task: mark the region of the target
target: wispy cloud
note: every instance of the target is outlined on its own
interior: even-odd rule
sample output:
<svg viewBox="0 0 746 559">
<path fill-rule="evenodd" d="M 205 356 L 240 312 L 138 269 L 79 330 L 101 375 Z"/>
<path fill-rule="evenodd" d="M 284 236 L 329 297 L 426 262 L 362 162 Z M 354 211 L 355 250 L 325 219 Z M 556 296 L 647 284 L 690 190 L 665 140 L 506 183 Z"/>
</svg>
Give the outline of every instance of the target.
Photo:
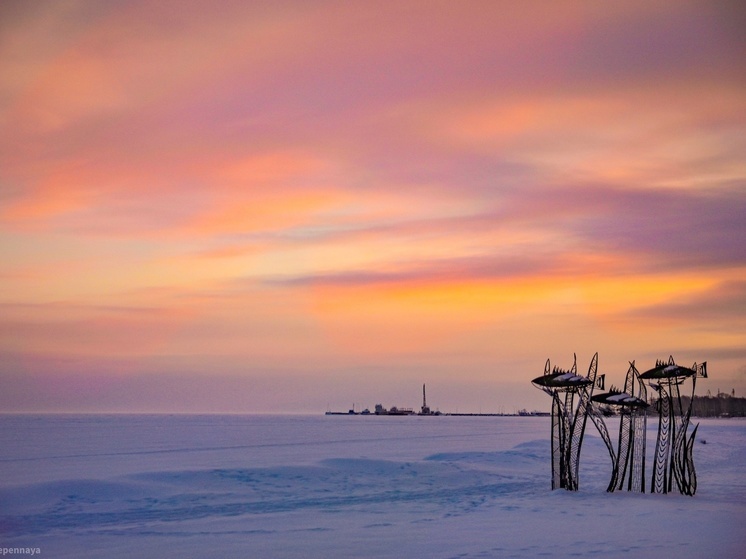
<svg viewBox="0 0 746 559">
<path fill-rule="evenodd" d="M 682 299 L 663 303 L 635 310 L 632 315 L 643 319 L 652 318 L 686 322 L 711 321 L 718 324 L 724 329 L 730 329 L 734 326 L 740 330 L 745 326 L 746 320 L 746 281 L 731 280 L 717 283 L 710 288 L 697 293 L 693 293 Z"/>
<path fill-rule="evenodd" d="M 270 285 L 343 287 L 344 286 L 420 284 L 428 283 L 468 281 L 473 282 L 550 275 L 558 268 L 558 264 L 554 258 L 543 258 L 539 255 L 526 255 L 522 257 L 488 257 L 455 258 L 447 260 L 433 260 L 425 262 L 404 262 L 392 263 L 391 268 L 382 271 L 370 270 L 350 270 L 333 273 L 273 278 L 265 279 Z"/>
</svg>

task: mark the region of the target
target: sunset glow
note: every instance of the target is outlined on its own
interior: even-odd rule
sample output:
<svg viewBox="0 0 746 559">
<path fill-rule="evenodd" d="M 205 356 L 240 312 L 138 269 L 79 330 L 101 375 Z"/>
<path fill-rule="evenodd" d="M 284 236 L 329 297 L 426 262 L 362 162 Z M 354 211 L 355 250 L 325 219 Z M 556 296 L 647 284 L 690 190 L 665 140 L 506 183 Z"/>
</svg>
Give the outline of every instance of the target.
<svg viewBox="0 0 746 559">
<path fill-rule="evenodd" d="M 1 411 L 102 411 L 312 412 L 380 402 L 416 406 L 421 383 L 430 383 L 431 404 L 444 410 L 544 408 L 549 404 L 529 384 L 548 359 L 569 366 L 575 352 L 581 365 L 599 351 L 601 372 L 620 380 L 632 359 L 641 369 L 670 354 L 683 363 L 707 359 L 711 378 L 704 389 L 746 392 L 746 53 L 744 10 L 729 2 L 627 2 L 609 5 L 587 2 L 289 2 L 11 2 L 0 5 L 0 279 Z"/>
</svg>

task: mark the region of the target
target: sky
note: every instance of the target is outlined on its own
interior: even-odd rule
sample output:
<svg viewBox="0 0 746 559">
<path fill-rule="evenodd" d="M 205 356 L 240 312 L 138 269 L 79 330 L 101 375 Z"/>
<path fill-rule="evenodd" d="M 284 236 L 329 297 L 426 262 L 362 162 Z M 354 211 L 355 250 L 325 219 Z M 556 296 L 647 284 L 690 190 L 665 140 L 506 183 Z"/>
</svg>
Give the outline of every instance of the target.
<svg viewBox="0 0 746 559">
<path fill-rule="evenodd" d="M 642 372 L 672 354 L 680 364 L 708 361 L 709 378 L 696 385 L 700 394 L 723 392 L 746 396 L 746 37 L 746 10 L 735 1 L 520 2 L 318 1 L 74 1 L 30 2 L 10 0 L 0 8 L 0 411 L 83 412 L 320 412 L 377 404 L 420 407 L 422 383 L 428 383 L 428 404 L 443 411 L 512 412 L 521 408 L 549 410 L 549 398 L 529 384 L 550 363 L 584 372 L 596 351 L 606 381 L 621 385 L 631 360 Z"/>
</svg>

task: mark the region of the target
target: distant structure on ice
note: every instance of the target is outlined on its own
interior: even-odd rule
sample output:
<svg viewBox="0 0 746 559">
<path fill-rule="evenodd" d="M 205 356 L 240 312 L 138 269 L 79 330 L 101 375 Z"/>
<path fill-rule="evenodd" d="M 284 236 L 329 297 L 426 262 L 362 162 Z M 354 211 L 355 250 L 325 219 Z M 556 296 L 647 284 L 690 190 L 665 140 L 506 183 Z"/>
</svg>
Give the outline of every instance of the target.
<svg viewBox="0 0 746 559">
<path fill-rule="evenodd" d="M 376 404 L 375 409 L 375 415 L 417 415 L 424 416 L 441 415 L 440 411 L 432 411 L 430 407 L 427 405 L 426 394 L 426 385 L 423 383 L 422 392 L 422 404 L 420 412 L 416 413 L 412 408 L 401 408 L 393 407 L 387 410 L 380 404 Z"/>
<path fill-rule="evenodd" d="M 394 406 L 388 409 L 381 404 L 376 404 L 375 409 L 375 415 L 415 415 L 414 409 L 410 408 L 402 408 Z"/>
<path fill-rule="evenodd" d="M 445 413 L 438 410 L 434 410 L 427 404 L 426 389 L 426 384 L 422 385 L 422 405 L 419 412 L 410 407 L 400 407 L 394 406 L 387 408 L 380 403 L 375 405 L 373 413 L 366 408 L 361 412 L 357 412 L 354 405 L 348 412 L 326 410 L 326 415 L 367 415 L 390 416 L 467 416 L 472 417 L 479 416 L 483 417 L 490 416 L 496 416 L 515 415 L 517 414 L 491 413 Z M 545 415 L 540 412 L 527 412 L 523 410 L 518 415 Z"/>
</svg>

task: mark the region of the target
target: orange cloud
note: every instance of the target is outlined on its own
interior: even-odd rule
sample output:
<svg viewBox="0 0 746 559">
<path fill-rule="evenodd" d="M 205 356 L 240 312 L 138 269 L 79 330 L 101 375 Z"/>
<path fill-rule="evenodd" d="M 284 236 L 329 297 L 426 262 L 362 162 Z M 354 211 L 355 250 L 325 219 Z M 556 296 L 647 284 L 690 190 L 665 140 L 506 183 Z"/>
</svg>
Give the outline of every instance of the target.
<svg viewBox="0 0 746 559">
<path fill-rule="evenodd" d="M 213 212 L 207 212 L 199 218 L 188 227 L 190 231 L 201 234 L 242 233 L 248 233 L 260 231 L 270 231 L 299 225 L 308 221 L 311 214 L 329 206 L 332 196 L 318 193 L 308 195 L 276 196 L 259 194 L 250 202 L 233 201 L 228 204 L 221 205 Z"/>
<path fill-rule="evenodd" d="M 322 174 L 328 174 L 329 163 L 301 152 L 283 151 L 275 151 L 250 156 L 234 162 L 229 162 L 222 170 L 218 172 L 218 176 L 226 180 L 231 184 L 237 186 L 285 186 L 290 181 L 310 181 Z"/>
<path fill-rule="evenodd" d="M 49 167 L 36 182 L 2 208 L 1 212 L 4 219 L 15 223 L 34 222 L 85 208 L 91 203 L 91 185 L 92 179 L 90 171 L 83 162 L 70 161 L 64 164 Z"/>
</svg>

